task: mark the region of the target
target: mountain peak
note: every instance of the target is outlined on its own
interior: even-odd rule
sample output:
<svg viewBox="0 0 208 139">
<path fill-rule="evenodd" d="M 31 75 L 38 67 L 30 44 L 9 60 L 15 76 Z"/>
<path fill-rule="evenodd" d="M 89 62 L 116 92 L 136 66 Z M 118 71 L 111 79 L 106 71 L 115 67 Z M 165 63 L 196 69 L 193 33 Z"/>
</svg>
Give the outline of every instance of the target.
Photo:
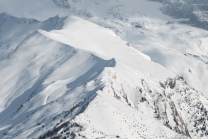
<svg viewBox="0 0 208 139">
<path fill-rule="evenodd" d="M 92 139 L 97 138 L 114 139 L 118 138 L 127 139 L 204 139 L 208 137 L 207 121 L 208 111 L 208 88 L 207 84 L 208 74 L 208 57 L 206 20 L 207 16 L 207 2 L 203 1 L 141 0 L 70 0 L 39 0 L 35 2 L 31 0 L 20 1 L 14 0 L 0 0 L 0 7 L 0 96 L 0 138 L 7 139 L 33 138 L 38 139 Z"/>
</svg>

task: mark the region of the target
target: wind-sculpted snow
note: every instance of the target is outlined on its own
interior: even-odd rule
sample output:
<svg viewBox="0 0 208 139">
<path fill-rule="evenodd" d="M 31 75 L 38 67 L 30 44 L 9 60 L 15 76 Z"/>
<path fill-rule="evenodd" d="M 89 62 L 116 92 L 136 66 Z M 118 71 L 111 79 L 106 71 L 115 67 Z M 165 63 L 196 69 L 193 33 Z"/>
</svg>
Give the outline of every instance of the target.
<svg viewBox="0 0 208 139">
<path fill-rule="evenodd" d="M 1 111 L 0 116 L 1 122 L 1 138 L 41 138 L 58 136 L 63 129 L 66 132 L 71 130 L 77 122 L 72 120 L 78 114 L 86 108 L 88 103 L 96 97 L 98 90 L 102 90 L 109 84 L 104 81 L 107 73 L 105 67 L 115 67 L 117 62 L 127 64 L 131 67 L 141 70 L 142 76 L 152 76 L 164 80 L 165 78 L 174 75 L 161 66 L 150 61 L 147 56 L 135 50 L 129 46 L 111 31 L 79 18 L 69 17 L 65 22 L 63 29 L 59 31 L 52 31 L 48 33 L 43 31 L 35 31 L 22 40 L 20 44 L 1 61 L 1 68 L 0 73 L 3 80 L 1 80 Z M 85 127 L 80 123 L 78 130 L 67 133 L 68 137 L 78 136 L 79 130 L 84 131 Z M 157 67 L 158 72 L 168 73 L 163 76 L 158 76 L 152 67 Z M 54 38 L 52 33 L 62 32 L 63 36 Z M 92 39 L 93 35 L 97 35 L 97 41 L 86 41 Z M 97 56 L 103 57 L 109 60 L 103 60 Z M 92 31 L 85 34 L 86 29 Z M 70 46 L 77 46 L 78 50 Z M 79 32 L 75 27 L 80 28 Z M 63 43 L 58 39 L 62 38 Z M 134 63 L 141 63 L 135 66 Z M 105 133 L 107 138 L 109 133 Z M 57 39 L 55 41 L 50 39 Z M 148 132 L 155 132 L 151 130 Z M 96 54 L 96 56 L 90 53 Z M 126 81 L 130 79 L 126 78 Z M 125 72 L 133 71 L 124 71 Z"/>
<path fill-rule="evenodd" d="M 171 139 L 199 138 L 206 139 L 208 135 L 207 124 L 208 105 L 207 92 L 208 66 L 207 31 L 181 23 L 185 19 L 174 19 L 164 14 L 159 10 L 164 6 L 160 3 L 143 0 L 69 0 L 39 0 L 35 1 L 29 0 L 20 1 L 16 0 L 0 0 L 0 52 L 0 96 L 0 139 L 11 139 L 31 138 L 40 139 L 66 139 L 121 138 L 134 139 L 139 138 L 154 139 L 158 138 Z M 182 16 L 189 18 L 186 14 Z M 188 3 L 193 4 L 193 0 Z"/>
<path fill-rule="evenodd" d="M 147 1 L 143 0 L 137 1 L 126 1 L 122 0 L 116 1 L 112 0 L 108 1 L 86 0 L 80 0 L 78 1 L 68 1 L 71 6 L 69 13 L 62 12 L 58 10 L 54 15 L 58 14 L 62 15 L 63 14 L 67 15 L 70 14 L 82 17 L 103 27 L 110 29 L 115 32 L 118 36 L 124 40 L 126 40 L 129 45 L 146 54 L 151 57 L 152 60 L 162 65 L 169 70 L 170 70 L 180 76 L 183 76 L 186 81 L 193 87 L 201 92 L 205 95 L 207 95 L 207 91 L 208 89 L 206 83 L 208 77 L 207 64 L 200 59 L 204 59 L 204 55 L 206 57 L 208 52 L 207 45 L 207 38 L 208 34 L 207 31 L 179 23 L 185 20 L 174 19 L 163 14 L 159 9 L 163 7 L 160 3 Z M 191 57 L 186 54 L 194 55 L 196 57 Z M 45 17 L 42 13 L 40 17 Z M 32 17 L 34 15 L 29 15 Z"/>
<path fill-rule="evenodd" d="M 111 66 L 115 66 L 115 60 L 103 60 L 93 55 L 75 49 L 69 46 L 49 40 L 37 32 L 34 32 L 14 51 L 5 59 L 1 62 L 0 76 L 5 80 L 1 80 L 1 111 L 0 116 L 1 122 L 1 135 L 6 134 L 4 137 L 21 138 L 36 136 L 42 125 L 47 129 L 56 122 L 55 118 L 57 117 L 66 115 L 65 111 L 69 111 L 69 117 L 73 118 L 73 111 L 75 116 L 95 95 L 96 89 L 102 88 L 102 84 L 98 81 L 94 80 L 105 67 Z M 77 103 L 78 107 L 70 111 Z M 23 132 L 24 130 L 24 134 L 20 134 Z"/>
</svg>

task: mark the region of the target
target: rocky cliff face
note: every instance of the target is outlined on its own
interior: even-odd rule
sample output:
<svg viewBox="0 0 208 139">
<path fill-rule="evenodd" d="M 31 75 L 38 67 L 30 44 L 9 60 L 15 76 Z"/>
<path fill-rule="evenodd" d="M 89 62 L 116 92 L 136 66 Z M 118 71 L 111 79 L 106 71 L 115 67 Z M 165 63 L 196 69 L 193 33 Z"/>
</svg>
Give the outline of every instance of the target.
<svg viewBox="0 0 208 139">
<path fill-rule="evenodd" d="M 178 76 L 172 79 L 168 79 L 164 82 L 156 81 L 158 82 L 153 82 L 159 85 L 156 87 L 144 79 L 140 78 L 140 85 L 136 86 L 129 91 L 131 84 L 120 83 L 120 86 L 116 80 L 123 80 L 118 78 L 118 74 L 110 72 L 111 78 L 109 81 L 107 86 L 110 91 L 111 89 L 111 95 L 120 101 L 127 104 L 128 106 L 140 111 L 151 117 L 156 119 L 162 123 L 167 127 L 176 132 L 184 135 L 191 138 L 197 138 L 206 137 L 208 132 L 206 127 L 208 123 L 207 118 L 207 108 L 208 106 L 206 102 L 207 98 L 193 88 L 189 86 L 183 78 Z M 138 80 L 137 78 L 133 80 Z"/>
</svg>

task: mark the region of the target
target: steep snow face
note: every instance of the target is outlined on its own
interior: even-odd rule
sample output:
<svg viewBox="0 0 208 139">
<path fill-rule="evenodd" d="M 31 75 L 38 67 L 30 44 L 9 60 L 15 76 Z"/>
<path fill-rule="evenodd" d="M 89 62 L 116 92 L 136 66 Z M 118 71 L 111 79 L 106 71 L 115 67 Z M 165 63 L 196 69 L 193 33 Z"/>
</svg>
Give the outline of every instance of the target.
<svg viewBox="0 0 208 139">
<path fill-rule="evenodd" d="M 69 17 L 66 21 L 65 27 L 61 30 L 56 30 L 48 32 L 44 31 L 39 31 L 44 35 L 50 38 L 63 43 L 74 46 L 80 49 L 87 50 L 97 55 L 109 59 L 114 57 L 117 63 L 115 68 L 105 72 L 109 74 L 101 76 L 106 86 L 103 88 L 103 92 L 112 96 L 135 109 L 139 110 L 147 116 L 158 119 L 166 126 L 174 131 L 185 135 L 189 137 L 206 137 L 207 131 L 202 129 L 208 121 L 204 119 L 199 121 L 197 113 L 203 117 L 206 117 L 208 105 L 202 101 L 207 101 L 206 97 L 196 91 L 187 85 L 183 78 L 178 77 L 164 81 L 169 77 L 173 78 L 174 75 L 158 65 L 145 59 L 146 57 L 140 53 L 136 53 L 137 51 L 129 46 L 112 32 L 87 21 L 74 17 Z M 140 133 L 137 135 L 131 138 L 137 138 Z M 96 129 L 98 133 L 103 130 Z M 196 110 L 191 111 L 192 107 Z M 110 75 L 110 79 L 106 78 Z M 200 130 L 201 134 L 197 134 Z M 105 133 L 112 134 L 106 131 Z M 138 65 L 134 63 L 141 63 Z M 83 42 L 86 45 L 82 45 Z M 123 135 L 124 137 L 128 135 Z M 104 125 L 100 125 L 99 127 Z"/>
<path fill-rule="evenodd" d="M 208 34 L 207 31 L 182 24 L 178 24 L 181 22 L 186 22 L 186 15 L 190 18 L 190 14 L 184 14 L 182 19 L 178 20 L 165 15 L 159 10 L 163 7 L 161 3 L 144 0 L 137 1 L 133 0 L 128 1 L 124 0 L 75 0 L 71 1 L 61 0 L 55 0 L 37 1 L 35 4 L 29 0 L 27 1 L 12 1 L 2 0 L 0 3 L 0 10 L 3 12 L 7 12 L 15 16 L 33 18 L 43 20 L 56 15 L 64 16 L 75 15 L 86 19 L 99 25 L 112 30 L 121 38 L 126 41 L 134 48 L 150 56 L 153 61 L 159 63 L 176 74 L 183 77 L 190 85 L 207 96 L 208 87 L 206 83 L 208 76 L 207 66 L 208 60 L 207 56 L 208 52 L 207 45 L 207 38 Z M 195 3 L 194 1 L 187 1 L 188 5 L 180 0 L 180 4 L 185 4 L 186 7 Z M 177 11 L 171 10 L 169 15 L 173 16 Z M 194 21 L 201 22 L 199 18 L 194 18 Z M 13 8 L 4 8 L 8 5 Z M 197 3 L 203 2 L 205 1 L 200 1 Z M 34 9 L 39 9 L 34 11 Z"/>
<path fill-rule="evenodd" d="M 185 19 L 174 19 L 170 17 L 164 15 L 158 10 L 163 6 L 158 3 L 154 3 L 143 0 L 139 1 L 125 1 L 121 0 L 117 1 L 98 1 L 93 0 L 89 1 L 79 1 L 71 5 L 77 9 L 84 9 L 91 13 L 93 17 L 85 16 L 86 19 L 91 21 L 106 28 L 113 30 L 118 36 L 129 43 L 132 47 L 137 49 L 150 56 L 153 61 L 159 63 L 168 69 L 180 76 L 183 76 L 188 83 L 189 84 L 207 96 L 207 91 L 208 89 L 206 83 L 208 77 L 207 64 L 208 60 L 207 59 L 208 50 L 206 46 L 207 46 L 207 31 L 193 27 L 183 24 L 179 24 L 180 22 L 184 22 Z"/>
<path fill-rule="evenodd" d="M 99 56 L 103 56 L 108 59 L 115 58 L 116 60 L 117 61 L 122 62 L 128 65 L 137 69 L 139 69 L 144 73 L 153 77 L 161 80 L 165 80 L 168 77 L 174 77 L 174 75 L 169 72 L 164 68 L 158 64 L 151 62 L 149 57 L 133 48 L 126 42 L 120 39 L 115 33 L 108 29 L 103 28 L 97 25 L 85 20 L 75 17 L 71 17 L 67 18 L 66 23 L 62 30 L 54 30 L 50 32 L 48 32 L 40 30 L 39 32 L 45 36 L 52 39 L 62 43 L 70 45 L 75 47 L 81 49 L 91 52 L 98 55 Z M 164 74 L 159 74 L 159 73 L 163 73 Z M 158 68 L 153 68 L 156 67 Z"/>
<path fill-rule="evenodd" d="M 76 70 L 77 74 L 82 74 L 89 70 L 91 67 L 96 66 L 93 60 L 97 59 L 90 56 L 78 52 L 74 50 L 68 46 L 59 44 L 60 43 L 53 42 L 47 39 L 40 34 L 35 32 L 23 41 L 21 45 L 20 45 L 1 62 L 1 77 L 5 79 L 0 81 L 2 86 L 1 97 L 1 111 L 7 109 L 11 104 L 16 102 L 12 99 L 22 95 L 24 92 L 28 95 L 27 91 L 33 92 L 35 88 L 41 84 L 54 70 L 57 67 L 61 67 L 62 63 L 69 63 L 68 59 L 72 60 L 69 62 L 73 63 L 77 61 L 75 66 L 80 65 L 84 66 L 79 68 L 80 72 Z M 69 77 L 72 81 L 76 79 L 76 74 L 74 73 Z M 89 80 L 90 76 L 87 78 L 80 79 L 80 81 Z M 84 59 L 91 60 L 92 58 L 92 63 L 89 63 Z M 5 74 L 8 72 L 12 74 L 9 75 Z M 75 83 L 73 85 L 75 86 L 80 85 Z M 21 103 L 21 100 L 18 100 L 17 103 Z M 71 68 L 68 68 L 69 74 Z M 86 61 L 87 65 L 83 64 Z M 85 68 L 85 71 L 80 69 Z M 10 86 L 6 85 L 10 83 Z M 53 79 L 50 80 L 53 82 Z M 70 67 L 70 63 L 68 66 Z M 94 74 L 93 72 L 90 74 Z M 22 86 L 24 83 L 24 87 Z M 67 76 L 63 77 L 64 78 L 68 76 Z M 21 97 L 25 98 L 24 96 Z M 60 75 L 55 75 L 58 76 Z"/>
<path fill-rule="evenodd" d="M 60 30 L 44 30 L 35 31 L 22 40 L 18 46 L 1 61 L 1 68 L 0 73 L 4 80 L 0 82 L 2 90 L 1 93 L 1 138 L 47 138 L 57 136 L 61 136 L 71 138 L 75 137 L 84 138 L 102 137 L 107 138 L 169 138 L 206 137 L 207 132 L 206 129 L 207 120 L 203 118 L 203 122 L 198 122 L 198 115 L 206 117 L 207 111 L 207 99 L 184 83 L 178 78 L 172 80 L 167 78 L 174 78 L 176 75 L 170 72 L 160 65 L 153 62 L 145 55 L 132 48 L 129 44 L 121 39 L 113 32 L 83 19 L 72 16 L 64 19 L 64 23 L 54 25 L 54 29 L 61 25 L 64 27 Z M 98 116 L 102 111 L 104 116 Z M 43 25 L 46 21 L 40 22 Z M 143 122 L 139 122 L 142 118 Z M 194 108 L 191 112 L 191 107 Z M 120 122 L 122 125 L 118 126 Z"/>
<path fill-rule="evenodd" d="M 96 89 L 102 88 L 102 84 L 95 79 L 105 67 L 111 66 L 115 66 L 115 60 L 103 60 L 91 54 L 80 51 L 66 45 L 47 39 L 38 32 L 34 32 L 14 51 L 8 55 L 8 57 L 1 62 L 0 76 L 5 79 L 0 81 L 1 87 L 1 91 L 0 108 L 1 138 L 27 138 L 38 137 L 40 133 L 39 131 L 44 125 L 45 131 L 52 126 L 50 125 L 55 125 L 62 116 L 66 118 L 69 114 L 68 120 L 81 111 L 84 106 L 95 96 Z M 56 121 L 55 118 L 61 116 Z"/>
<path fill-rule="evenodd" d="M 65 122 L 67 126 L 72 126 L 77 122 L 71 125 L 68 122 L 80 112 L 84 110 L 87 105 L 96 95 L 97 90 L 101 90 L 109 83 L 104 80 L 109 73 L 105 67 L 116 67 L 116 62 L 123 63 L 127 67 L 132 67 L 133 69 L 126 70 L 122 73 L 132 72 L 135 68 L 143 77 L 152 78 L 155 80 L 165 80 L 166 78 L 174 75 L 161 66 L 150 61 L 148 57 L 129 46 L 111 31 L 79 18 L 74 17 L 70 17 L 65 20 L 64 28 L 59 31 L 55 31 L 47 32 L 42 30 L 33 32 L 25 38 L 21 40 L 30 30 L 25 30 L 26 33 L 19 32 L 18 38 L 15 40 L 21 42 L 18 46 L 12 45 L 15 49 L 4 57 L 1 62 L 0 76 L 5 80 L 1 80 L 1 103 L 0 107 L 1 131 L 1 138 L 25 138 L 40 137 L 53 130 L 52 126 L 58 131 L 53 134 L 59 134 L 59 130 L 64 130 L 62 126 Z M 13 39 L 16 37 L 5 34 L 5 40 Z M 137 106 L 137 101 L 129 100 L 132 106 Z M 132 82 L 131 78 L 125 77 L 124 82 Z M 36 22 L 41 25 L 46 25 L 47 21 Z M 129 96 L 127 95 L 122 99 L 125 104 Z M 19 22 L 12 22 L 17 29 Z M 52 37 L 57 34 L 62 34 L 62 37 Z M 53 26 L 54 29 L 60 26 L 60 23 Z M 97 40 L 93 42 L 92 37 L 97 36 Z M 164 74 L 160 76 L 155 73 L 157 71 Z M 72 132 L 67 136 L 72 136 L 76 133 Z M 84 131 L 82 123 L 79 128 Z M 106 131 L 106 137 L 111 134 Z M 17 21 L 22 21 L 22 19 L 16 18 Z M 31 30 L 30 24 L 26 25 Z M 70 47 L 74 46 L 80 50 Z M 13 17 L 5 14 L 9 18 Z M 134 87 L 137 83 L 142 84 L 136 81 Z M 81 30 L 73 29 L 75 27 Z M 98 56 L 105 58 L 103 59 L 99 58 Z M 163 126 L 161 123 L 157 126 Z M 132 108 L 127 105 L 127 108 Z M 9 32 L 11 30 L 7 28 Z M 140 63 L 137 65 L 134 63 Z M 106 92 L 106 94 L 112 94 Z M 5 47 L 10 48 L 11 46 Z M 131 98 L 134 99 L 133 95 Z M 92 41 L 87 41 L 89 39 Z M 61 127 L 57 129 L 60 125 Z"/>
</svg>

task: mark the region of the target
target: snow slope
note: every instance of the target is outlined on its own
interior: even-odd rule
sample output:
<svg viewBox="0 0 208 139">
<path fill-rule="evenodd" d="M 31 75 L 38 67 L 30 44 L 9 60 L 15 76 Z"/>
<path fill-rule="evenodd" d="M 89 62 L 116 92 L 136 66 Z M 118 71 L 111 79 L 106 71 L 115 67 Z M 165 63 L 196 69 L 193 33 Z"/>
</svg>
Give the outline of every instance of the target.
<svg viewBox="0 0 208 139">
<path fill-rule="evenodd" d="M 72 47 L 55 42 L 46 38 L 37 32 L 34 32 L 14 51 L 6 59 L 1 62 L 1 77 L 5 79 L 1 81 L 1 130 L 2 133 L 12 127 L 7 133 L 8 134 L 7 138 L 24 138 L 36 135 L 38 130 L 39 125 L 37 123 L 43 124 L 43 121 L 46 121 L 45 126 L 50 123 L 51 124 L 52 119 L 61 113 L 63 113 L 71 108 L 75 105 L 81 103 L 87 103 L 88 99 L 87 98 L 91 99 L 96 91 L 93 85 L 87 85 L 90 87 L 84 87 L 87 82 L 95 78 L 105 67 L 114 66 L 115 62 L 114 60 L 103 60 L 91 54 L 76 50 Z M 100 87 L 99 83 L 95 83 L 96 89 Z M 78 113 L 79 108 L 75 109 Z M 23 131 L 24 135 L 20 135 Z"/>
<path fill-rule="evenodd" d="M 134 48 L 146 54 L 151 57 L 152 61 L 159 63 L 176 74 L 185 78 L 190 85 L 206 95 L 208 89 L 206 83 L 208 77 L 207 68 L 207 61 L 208 63 L 207 55 L 208 51 L 207 47 L 207 31 L 187 25 L 177 23 L 187 20 L 185 19 L 174 19 L 171 17 L 164 15 L 159 9 L 163 7 L 160 3 L 143 0 L 138 1 L 132 0 L 128 1 L 124 0 L 74 0 L 70 1 L 64 0 L 47 0 L 43 2 L 39 0 L 35 3 L 30 0 L 24 1 L 14 1 L 2 0 L 0 3 L 1 7 L 0 12 L 7 12 L 15 16 L 20 17 L 34 18 L 38 20 L 45 20 L 55 15 L 63 16 L 74 15 L 86 19 L 99 25 L 112 30 L 121 38 L 129 43 Z M 179 59 L 181 63 L 178 63 Z"/>
<path fill-rule="evenodd" d="M 0 138 L 8 139 L 12 138 L 75 138 L 79 139 L 86 138 L 168 138 L 202 138 L 206 139 L 208 134 L 207 125 L 208 106 L 207 91 L 207 52 L 206 43 L 207 31 L 183 24 L 179 24 L 177 20 L 162 14 L 159 10 L 162 6 L 161 4 L 144 0 L 138 1 L 132 0 L 128 1 L 122 0 L 50 0 L 34 2 L 30 0 L 25 1 L 1 0 L 0 5 L 0 50 L 0 89 Z"/>
<path fill-rule="evenodd" d="M 161 127 L 159 122 L 154 120 L 151 118 L 146 117 L 141 113 L 136 110 L 132 109 L 130 109 L 125 105 L 119 101 L 115 100 L 101 92 L 99 92 L 97 97 L 95 99 L 89 106 L 86 111 L 86 112 L 76 117 L 75 121 L 76 121 L 83 124 L 88 128 L 86 130 L 81 132 L 81 135 L 86 137 L 87 138 L 103 138 L 101 137 L 108 138 L 136 138 L 140 139 L 144 138 L 155 139 L 160 139 L 165 138 L 163 139 L 172 138 L 170 139 L 177 138 L 186 138 L 169 131 L 169 129 L 165 127 Z M 101 116 L 100 113 L 104 113 Z M 107 135 L 105 134 L 108 133 Z"/>
</svg>

